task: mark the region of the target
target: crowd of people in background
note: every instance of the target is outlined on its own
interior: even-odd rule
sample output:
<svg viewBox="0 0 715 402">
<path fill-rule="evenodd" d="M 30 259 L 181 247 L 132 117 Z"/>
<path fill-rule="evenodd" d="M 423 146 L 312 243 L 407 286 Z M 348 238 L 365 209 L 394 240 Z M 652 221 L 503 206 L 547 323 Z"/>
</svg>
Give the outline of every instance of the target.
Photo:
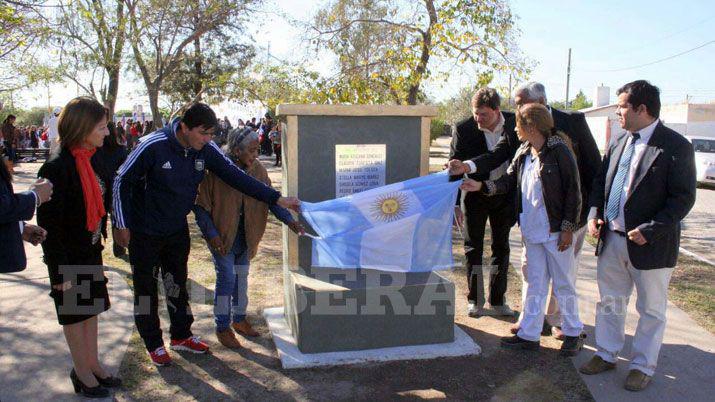
<svg viewBox="0 0 715 402">
<path fill-rule="evenodd" d="M 17 117 L 11 114 L 6 117 L 2 123 L 0 149 L 7 158 L 14 163 L 23 162 L 17 155 L 17 149 L 50 149 L 54 137 L 51 132 L 52 121 L 48 121 L 46 125 L 16 125 Z M 277 155 L 275 166 L 281 166 L 280 149 L 280 125 L 276 123 L 269 113 L 259 120 L 254 117 L 250 119 L 238 119 L 235 129 L 249 128 L 259 135 L 259 154 L 269 156 Z M 139 143 L 141 138 L 157 130 L 153 121 L 149 120 L 142 121 L 122 118 L 118 121 L 112 121 L 108 123 L 109 129 L 116 132 L 115 136 L 117 143 L 128 151 L 133 150 Z M 214 140 L 219 146 L 225 145 L 229 133 L 235 128 L 226 115 L 223 119 L 219 119 L 219 124 Z M 59 107 L 53 112 L 55 116 L 59 115 Z"/>
</svg>

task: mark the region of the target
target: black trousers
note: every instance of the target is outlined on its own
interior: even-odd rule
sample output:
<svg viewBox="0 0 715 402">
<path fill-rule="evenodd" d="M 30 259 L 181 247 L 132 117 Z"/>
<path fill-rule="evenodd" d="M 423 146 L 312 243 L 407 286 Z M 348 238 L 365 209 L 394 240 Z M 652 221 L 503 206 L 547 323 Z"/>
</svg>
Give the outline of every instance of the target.
<svg viewBox="0 0 715 402">
<path fill-rule="evenodd" d="M 491 245 L 492 257 L 487 266 L 491 268 L 491 272 L 489 276 L 489 304 L 496 306 L 504 305 L 504 297 L 507 287 L 507 277 L 510 251 L 509 240 L 509 233 L 516 220 L 512 195 L 501 195 L 489 197 L 478 193 L 466 193 L 464 201 L 465 223 L 465 250 L 467 277 L 467 281 L 469 289 L 468 300 L 479 306 L 483 306 L 485 302 L 484 291 L 484 268 L 483 263 L 484 241 L 486 222 L 488 218 L 490 224 L 492 241 Z"/>
<path fill-rule="evenodd" d="M 194 319 L 189 306 L 186 284 L 187 280 L 187 265 L 190 248 L 189 226 L 170 236 L 154 236 L 132 231 L 129 246 L 129 252 L 134 288 L 134 312 L 135 324 L 148 350 L 152 351 L 163 345 L 163 341 L 158 310 L 158 296 L 157 285 L 160 275 L 164 286 L 167 306 L 171 323 L 170 328 L 171 339 L 180 340 L 192 336 L 191 327 Z"/>
</svg>

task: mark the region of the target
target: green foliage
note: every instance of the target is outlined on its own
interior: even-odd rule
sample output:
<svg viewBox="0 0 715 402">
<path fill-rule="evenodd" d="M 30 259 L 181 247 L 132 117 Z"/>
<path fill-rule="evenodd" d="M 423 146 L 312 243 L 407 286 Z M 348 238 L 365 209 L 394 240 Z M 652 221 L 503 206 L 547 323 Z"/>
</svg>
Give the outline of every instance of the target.
<svg viewBox="0 0 715 402">
<path fill-rule="evenodd" d="M 120 71 L 123 64 L 124 48 L 126 40 L 128 15 L 124 0 L 75 0 L 58 2 L 52 26 L 52 48 L 55 73 L 63 80 L 71 80 L 88 95 L 102 101 L 113 113 L 118 94 Z M 99 78 L 99 88 L 95 87 L 95 78 Z M 88 74 L 90 79 L 85 79 Z"/>
<path fill-rule="evenodd" d="M 135 65 L 145 84 L 152 115 L 160 116 L 159 95 L 166 90 L 173 92 L 175 103 L 170 105 L 173 113 L 181 110 L 185 105 L 176 104 L 186 93 L 180 94 L 168 86 L 170 80 L 177 78 L 177 71 L 187 67 L 185 60 L 190 56 L 193 45 L 195 61 L 204 62 L 203 49 L 221 48 L 218 43 L 226 38 L 216 33 L 225 32 L 231 35 L 237 35 L 245 30 L 250 6 L 259 4 L 261 0 L 209 0 L 182 2 L 160 0 L 126 1 L 129 14 L 129 39 L 134 57 Z M 203 74 L 202 67 L 194 66 L 199 80 L 194 81 L 195 85 L 192 91 L 194 97 L 191 101 L 200 99 L 206 88 L 204 79 L 213 79 L 207 74 Z M 218 83 L 214 88 L 220 88 L 224 82 L 229 82 L 232 78 L 220 74 Z M 180 87 L 186 87 L 186 82 L 176 84 Z M 156 118 L 155 122 L 159 128 L 162 123 Z"/>
<path fill-rule="evenodd" d="M 562 110 L 570 110 L 575 111 L 587 108 L 592 107 L 592 102 L 588 100 L 588 99 L 582 90 L 579 91 L 573 100 L 567 104 L 562 101 L 557 101 L 549 102 L 549 105 L 554 108 Z"/>
<path fill-rule="evenodd" d="M 48 37 L 48 29 L 39 10 L 44 2 L 40 0 L 25 0 L 11 3 L 5 2 L 0 2 L 0 92 L 10 91 L 22 88 L 47 78 L 42 70 L 37 71 L 34 67 L 47 57 L 42 46 Z"/>
<path fill-rule="evenodd" d="M 307 70 L 302 65 L 272 64 L 258 63 L 252 66 L 251 70 L 231 83 L 232 91 L 229 98 L 247 101 L 258 101 L 274 114 L 277 105 L 285 103 L 328 103 L 330 91 L 326 89 L 325 80 L 316 72 Z"/>
<path fill-rule="evenodd" d="M 7 116 L 11 114 L 15 115 L 17 118 L 15 124 L 16 127 L 33 125 L 40 126 L 43 124 L 43 120 L 48 111 L 45 107 L 34 107 L 30 109 L 23 109 L 19 108 L 5 107 L 0 112 L 0 122 L 4 121 Z"/>
<path fill-rule="evenodd" d="M 439 118 L 435 118 L 431 120 L 430 135 L 431 142 L 432 141 L 441 136 L 450 134 L 450 126 L 443 120 Z"/>
<path fill-rule="evenodd" d="M 216 104 L 228 98 L 231 91 L 230 84 L 246 71 L 252 59 L 256 58 L 256 52 L 252 45 L 241 42 L 245 36 L 232 25 L 231 31 L 226 27 L 219 27 L 209 35 L 197 40 L 188 48 L 185 56 L 175 71 L 166 79 L 163 92 L 167 97 L 171 105 L 185 105 L 197 100 L 201 100 L 210 104 Z"/>
<path fill-rule="evenodd" d="M 336 56 L 339 73 L 327 83 L 327 94 L 334 102 L 415 104 L 425 98 L 421 90 L 422 83 L 438 71 L 435 62 L 448 62 L 451 67 L 437 74 L 445 80 L 451 75 L 464 72 L 463 68 L 468 66 L 476 69 L 475 75 L 481 80 L 488 80 L 496 72 L 509 72 L 515 76 L 528 75 L 528 63 L 523 61 L 513 40 L 517 32 L 509 6 L 502 0 L 489 0 L 477 2 L 465 0 L 425 0 L 409 2 L 398 0 L 332 0 L 315 15 L 311 39 L 317 49 L 326 49 Z"/>
</svg>

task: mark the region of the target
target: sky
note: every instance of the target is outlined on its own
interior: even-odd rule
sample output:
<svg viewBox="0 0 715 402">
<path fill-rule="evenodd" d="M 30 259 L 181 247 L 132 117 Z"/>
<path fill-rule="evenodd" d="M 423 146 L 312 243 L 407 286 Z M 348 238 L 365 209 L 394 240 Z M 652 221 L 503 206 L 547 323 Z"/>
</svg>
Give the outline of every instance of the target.
<svg viewBox="0 0 715 402">
<path fill-rule="evenodd" d="M 546 87 L 549 100 L 565 99 L 568 49 L 572 49 L 570 99 L 581 89 L 593 100 L 595 88 L 601 84 L 610 87 L 610 101 L 614 102 L 616 89 L 625 83 L 638 79 L 647 79 L 661 89 L 661 99 L 664 104 L 682 102 L 688 97 L 691 103 L 715 102 L 715 29 L 715 2 L 711 0 L 684 0 L 677 2 L 658 0 L 600 0 L 596 1 L 510 0 L 512 11 L 517 17 L 517 26 L 521 33 L 516 42 L 524 55 L 535 63 L 530 80 L 542 82 Z M 256 18 L 251 30 L 260 57 L 265 57 L 269 48 L 271 56 L 283 60 L 295 60 L 305 46 L 300 39 L 302 31 L 277 13 L 269 13 Z M 279 11 L 296 19 L 307 20 L 316 10 L 322 1 L 267 0 L 267 8 Z M 471 83 L 469 74 L 452 74 L 448 82 L 428 82 L 425 87 L 427 93 L 437 101 L 444 100 Z M 126 80 L 121 83 L 118 109 L 131 109 L 133 104 L 143 104 L 148 111 L 148 101 L 143 94 L 143 85 L 138 79 L 131 83 Z M 78 94 L 74 84 L 57 84 L 50 87 L 50 101 L 52 105 L 65 103 Z M 47 87 L 38 87 L 21 94 L 23 106 L 48 106 Z M 324 73 L 330 72 L 330 58 L 319 57 L 310 63 L 312 68 Z M 507 87 L 508 77 L 496 76 L 493 86 Z M 243 108 L 230 114 L 260 113 L 258 108 Z M 234 104 L 221 106 L 219 113 L 240 107 Z"/>
</svg>

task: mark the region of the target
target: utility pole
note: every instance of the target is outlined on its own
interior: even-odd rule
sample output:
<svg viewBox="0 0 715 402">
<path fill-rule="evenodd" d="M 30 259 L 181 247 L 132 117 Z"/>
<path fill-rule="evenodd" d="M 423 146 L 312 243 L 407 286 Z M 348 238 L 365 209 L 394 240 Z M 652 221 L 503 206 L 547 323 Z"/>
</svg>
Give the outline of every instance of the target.
<svg viewBox="0 0 715 402">
<path fill-rule="evenodd" d="M 568 108 L 569 102 L 569 88 L 570 84 L 571 64 L 571 48 L 569 48 L 568 53 L 567 75 L 566 86 L 566 95 L 565 104 Z"/>
</svg>

